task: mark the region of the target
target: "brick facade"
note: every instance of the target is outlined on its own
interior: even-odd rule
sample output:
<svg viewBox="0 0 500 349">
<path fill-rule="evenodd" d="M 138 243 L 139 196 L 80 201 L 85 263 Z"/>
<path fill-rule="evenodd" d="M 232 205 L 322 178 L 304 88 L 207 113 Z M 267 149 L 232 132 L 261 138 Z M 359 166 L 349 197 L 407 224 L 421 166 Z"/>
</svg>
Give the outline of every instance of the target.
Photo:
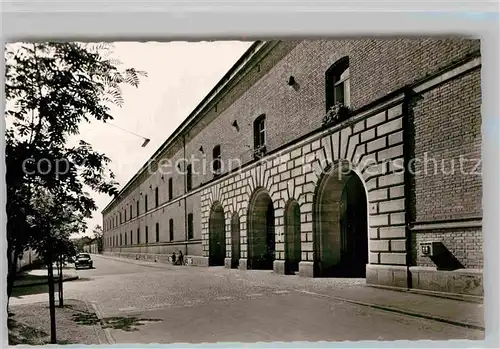
<svg viewBox="0 0 500 349">
<path fill-rule="evenodd" d="M 298 273 L 313 276 L 328 242 L 323 243 L 318 221 L 322 208 L 318 208 L 319 188 L 331 186 L 332 193 L 341 189 L 343 181 L 336 185 L 324 171 L 337 168 L 347 161 L 362 181 L 367 193 L 368 210 L 368 249 L 367 282 L 409 288 L 409 266 L 433 267 L 428 258 L 420 255 L 419 242 L 441 241 L 466 268 L 482 268 L 481 228 L 454 227 L 428 226 L 414 231 L 413 225 L 481 218 L 481 177 L 458 174 L 411 175 L 401 169 L 409 160 L 430 155 L 440 162 L 442 158 L 480 158 L 480 65 L 468 67 L 479 50 L 479 40 L 451 39 L 368 39 L 362 40 L 270 41 L 242 63 L 240 69 L 198 113 L 197 121 L 190 124 L 157 158 L 174 162 L 185 157 L 193 164 L 192 190 L 187 193 L 185 175 L 154 171 L 140 175 L 103 212 L 105 227 L 105 251 L 126 256 L 165 259 L 168 254 L 182 249 L 192 264 L 207 265 L 210 254 L 210 213 L 215 204 L 223 206 L 225 221 L 225 258 L 232 260 L 231 220 L 239 216 L 240 268 L 248 268 L 250 211 L 255 193 L 260 190 L 270 197 L 274 210 L 275 254 L 275 271 L 282 272 L 281 261 L 285 260 L 285 207 L 293 200 L 300 204 L 300 236 L 301 260 Z M 327 128 L 320 127 L 325 111 L 325 71 L 343 56 L 349 56 L 351 119 Z M 253 120 L 265 113 L 267 156 L 256 163 L 253 159 Z M 215 177 L 208 168 L 215 145 L 221 146 L 222 175 Z M 131 246 L 109 246 L 109 237 L 131 231 L 134 238 Z M 134 243 L 137 227 L 144 234 L 146 224 L 149 229 L 149 245 Z M 127 210 L 127 222 L 112 226 L 110 222 L 123 209 Z M 193 213 L 194 237 L 187 239 L 187 216 Z M 174 241 L 169 240 L 169 219 L 175 222 Z M 238 162 L 241 168 L 229 174 L 229 160 Z M 168 199 L 168 182 L 172 178 L 174 190 L 173 200 Z M 160 224 L 160 242 L 155 241 L 155 222 Z M 155 208 L 154 191 L 159 188 L 159 207 Z M 291 75 L 297 83 L 293 88 L 286 83 Z M 144 213 L 144 196 L 148 195 L 148 212 Z M 136 213 L 136 200 L 140 200 L 140 217 Z M 134 216 L 131 221 L 128 211 L 132 203 Z M 464 168 L 471 170 L 474 164 L 469 161 Z M 414 169 L 421 170 L 422 165 L 416 164 Z M 238 128 L 231 127 L 236 120 Z"/>
</svg>

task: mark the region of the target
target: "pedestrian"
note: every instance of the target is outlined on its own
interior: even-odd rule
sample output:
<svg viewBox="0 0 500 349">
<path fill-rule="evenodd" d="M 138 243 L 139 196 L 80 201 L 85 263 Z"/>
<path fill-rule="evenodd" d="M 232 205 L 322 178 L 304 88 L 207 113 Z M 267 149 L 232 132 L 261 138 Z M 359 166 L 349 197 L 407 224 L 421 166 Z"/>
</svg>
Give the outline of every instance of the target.
<svg viewBox="0 0 500 349">
<path fill-rule="evenodd" d="M 184 264 L 183 255 L 182 251 L 180 249 L 179 251 L 179 258 L 178 258 L 179 260 L 179 264 L 182 265 Z"/>
<path fill-rule="evenodd" d="M 171 257 L 172 261 L 172 264 L 175 265 L 176 263 L 176 256 L 175 252 L 173 252 Z"/>
</svg>

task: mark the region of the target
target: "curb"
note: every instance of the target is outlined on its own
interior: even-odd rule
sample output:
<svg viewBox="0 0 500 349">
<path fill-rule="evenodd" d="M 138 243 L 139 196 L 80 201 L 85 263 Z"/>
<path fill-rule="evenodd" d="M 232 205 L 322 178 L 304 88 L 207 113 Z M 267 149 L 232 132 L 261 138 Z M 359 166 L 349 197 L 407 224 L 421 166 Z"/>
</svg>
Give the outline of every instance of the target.
<svg viewBox="0 0 500 349">
<path fill-rule="evenodd" d="M 27 287 L 43 285 L 48 285 L 48 282 L 42 281 L 44 282 L 37 282 L 29 283 L 18 285 L 14 285 L 13 288 Z M 72 281 L 79 279 L 79 276 L 71 276 L 73 277 L 68 277 L 63 279 L 63 282 Z M 54 284 L 55 284 L 59 281 L 54 280 Z"/>
<path fill-rule="evenodd" d="M 388 306 L 378 305 L 373 303 L 369 303 L 348 299 L 340 297 L 321 294 L 304 290 L 300 290 L 299 292 L 316 296 L 333 299 L 353 304 L 369 307 L 376 309 L 397 313 L 415 317 L 427 319 L 467 328 L 472 329 L 484 331 L 486 327 L 461 321 L 453 320 L 431 315 L 418 313 Z"/>
<path fill-rule="evenodd" d="M 112 345 L 116 343 L 112 336 L 110 331 L 108 328 L 104 328 L 104 323 L 102 314 L 98 308 L 97 304 L 94 302 L 92 302 L 90 303 L 95 312 L 95 313 L 99 320 L 101 324 L 103 330 L 105 334 L 108 344 Z"/>
</svg>

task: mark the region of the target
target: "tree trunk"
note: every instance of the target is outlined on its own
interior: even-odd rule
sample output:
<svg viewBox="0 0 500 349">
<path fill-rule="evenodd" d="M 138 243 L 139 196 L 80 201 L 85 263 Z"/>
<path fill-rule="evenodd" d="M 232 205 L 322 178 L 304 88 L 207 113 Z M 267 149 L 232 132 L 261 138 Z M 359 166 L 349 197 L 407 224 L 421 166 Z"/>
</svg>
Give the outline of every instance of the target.
<svg viewBox="0 0 500 349">
<path fill-rule="evenodd" d="M 7 313 L 8 315 L 9 301 L 12 294 L 13 288 L 13 287 L 17 274 L 17 254 L 13 252 L 13 248 L 8 242 L 7 252 L 8 264 L 7 287 Z"/>
<path fill-rule="evenodd" d="M 62 258 L 60 258 L 59 261 L 58 266 L 59 264 L 59 288 L 58 292 L 59 296 L 59 306 L 61 309 L 64 305 L 63 296 L 63 267 Z"/>
<path fill-rule="evenodd" d="M 50 344 L 56 344 L 56 329 L 55 308 L 54 285 L 53 268 L 53 264 L 52 266 L 53 261 L 51 257 L 47 258 L 48 277 L 49 293 L 50 322 L 51 332 L 51 337 Z"/>
</svg>

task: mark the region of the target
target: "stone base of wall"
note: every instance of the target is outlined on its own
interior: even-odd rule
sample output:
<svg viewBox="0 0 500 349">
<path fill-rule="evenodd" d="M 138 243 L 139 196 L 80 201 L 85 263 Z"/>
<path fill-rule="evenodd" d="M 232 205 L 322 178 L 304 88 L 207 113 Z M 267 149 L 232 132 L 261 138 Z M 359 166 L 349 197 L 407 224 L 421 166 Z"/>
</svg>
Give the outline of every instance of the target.
<svg viewBox="0 0 500 349">
<path fill-rule="evenodd" d="M 369 285 L 385 286 L 408 289 L 409 288 L 408 281 L 408 268 L 405 266 L 379 265 L 371 264 L 366 265 L 366 283 Z"/>
<path fill-rule="evenodd" d="M 239 264 L 238 269 L 243 270 L 248 270 L 248 259 L 244 258 L 240 259 L 239 260 Z"/>
<path fill-rule="evenodd" d="M 314 263 L 309 261 L 303 261 L 299 263 L 299 276 L 306 277 L 314 277 Z"/>
<path fill-rule="evenodd" d="M 430 267 L 410 267 L 410 270 L 412 282 L 412 288 L 430 291 L 457 294 L 477 296 L 483 296 L 484 292 L 483 287 L 483 271 L 480 269 L 461 269 L 450 271 L 436 270 L 436 268 Z"/>
<path fill-rule="evenodd" d="M 130 252 L 103 252 L 103 255 L 108 256 L 130 259 L 135 260 L 140 260 L 156 262 L 163 263 L 172 263 L 171 255 L 161 254 L 132 253 Z M 195 256 L 185 255 L 184 258 L 187 265 L 195 266 L 208 267 L 208 257 L 199 256 Z"/>
<path fill-rule="evenodd" d="M 273 263 L 273 272 L 277 274 L 282 274 L 282 275 L 286 274 L 287 270 L 286 269 L 286 261 L 282 260 L 275 260 Z"/>
</svg>

